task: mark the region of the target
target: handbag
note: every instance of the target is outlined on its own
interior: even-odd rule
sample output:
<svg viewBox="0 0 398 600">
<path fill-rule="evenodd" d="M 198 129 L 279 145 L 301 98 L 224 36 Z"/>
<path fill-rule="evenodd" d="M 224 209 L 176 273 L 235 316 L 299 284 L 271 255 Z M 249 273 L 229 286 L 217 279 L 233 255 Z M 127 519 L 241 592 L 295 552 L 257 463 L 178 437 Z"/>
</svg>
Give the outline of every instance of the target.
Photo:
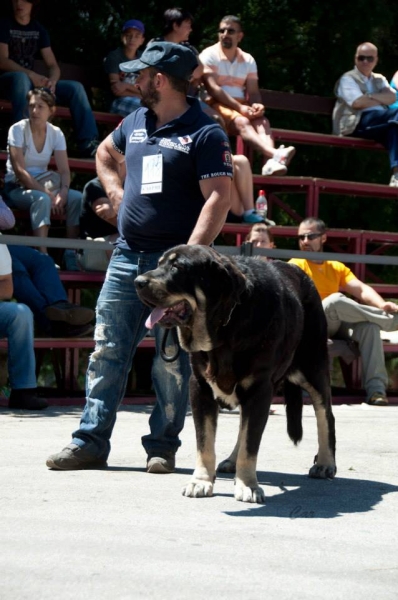
<svg viewBox="0 0 398 600">
<path fill-rule="evenodd" d="M 40 184 L 44 186 L 46 190 L 52 193 L 56 194 L 60 190 L 61 186 L 61 177 L 58 172 L 49 170 L 34 177 Z"/>
</svg>

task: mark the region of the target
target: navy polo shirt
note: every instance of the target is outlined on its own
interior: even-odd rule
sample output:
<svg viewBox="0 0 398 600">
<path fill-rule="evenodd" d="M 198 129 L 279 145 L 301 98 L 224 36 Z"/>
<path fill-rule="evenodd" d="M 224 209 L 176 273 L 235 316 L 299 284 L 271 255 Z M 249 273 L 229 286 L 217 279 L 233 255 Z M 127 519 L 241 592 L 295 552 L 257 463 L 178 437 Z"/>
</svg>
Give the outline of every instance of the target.
<svg viewBox="0 0 398 600">
<path fill-rule="evenodd" d="M 223 176 L 232 177 L 233 169 L 229 140 L 222 128 L 203 112 L 198 101 L 188 97 L 190 108 L 180 117 L 157 129 L 155 113 L 146 108 L 140 108 L 125 118 L 111 135 L 114 148 L 125 156 L 127 174 L 124 186 L 124 193 L 118 216 L 118 228 L 120 235 L 115 245 L 123 249 L 152 252 L 163 251 L 175 245 L 187 242 L 196 223 L 205 201 L 199 186 L 201 180 Z"/>
</svg>

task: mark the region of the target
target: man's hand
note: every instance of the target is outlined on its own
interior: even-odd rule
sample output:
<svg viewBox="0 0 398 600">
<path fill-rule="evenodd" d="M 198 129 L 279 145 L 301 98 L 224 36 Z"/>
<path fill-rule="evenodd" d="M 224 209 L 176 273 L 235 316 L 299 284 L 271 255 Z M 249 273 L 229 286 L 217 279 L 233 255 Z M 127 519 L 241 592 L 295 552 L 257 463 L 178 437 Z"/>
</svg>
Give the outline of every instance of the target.
<svg viewBox="0 0 398 600">
<path fill-rule="evenodd" d="M 251 108 L 253 112 L 253 118 L 256 118 L 261 117 L 264 115 L 265 109 L 264 105 L 260 103 L 253 103 L 251 106 Z"/>
<path fill-rule="evenodd" d="M 92 206 L 93 210 L 97 216 L 101 218 L 106 221 L 110 222 L 113 224 L 115 223 L 117 216 L 115 211 L 109 202 L 95 202 Z"/>
<path fill-rule="evenodd" d="M 242 116 L 244 116 L 250 120 L 251 119 L 255 118 L 254 115 L 254 111 L 251 106 L 246 105 L 242 104 L 240 107 L 239 111 Z"/>
<path fill-rule="evenodd" d="M 384 303 L 385 304 L 381 307 L 385 312 L 390 313 L 398 313 L 398 306 L 397 304 L 393 302 L 388 301 Z"/>
<path fill-rule="evenodd" d="M 34 72 L 35 71 L 29 71 L 29 77 L 35 87 L 49 87 L 48 83 L 49 81 L 47 77 Z"/>
<path fill-rule="evenodd" d="M 67 198 L 62 195 L 60 191 L 56 195 L 52 194 L 50 194 L 51 200 L 51 212 L 56 215 L 62 216 L 65 214 L 65 210 L 67 202 Z"/>
</svg>

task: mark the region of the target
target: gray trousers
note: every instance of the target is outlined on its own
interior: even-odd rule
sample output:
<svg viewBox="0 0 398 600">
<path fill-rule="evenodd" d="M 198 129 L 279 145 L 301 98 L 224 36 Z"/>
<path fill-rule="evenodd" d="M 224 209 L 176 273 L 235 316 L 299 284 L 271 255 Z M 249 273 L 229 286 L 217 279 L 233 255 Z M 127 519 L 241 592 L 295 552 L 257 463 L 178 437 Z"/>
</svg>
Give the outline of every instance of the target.
<svg viewBox="0 0 398 600">
<path fill-rule="evenodd" d="M 385 365 L 383 346 L 379 330 L 390 331 L 398 330 L 398 314 L 391 314 L 377 308 L 360 304 L 341 293 L 333 293 L 322 301 L 327 320 L 329 337 L 340 339 L 354 339 L 358 344 L 361 356 L 362 368 L 362 381 L 368 399 L 375 393 L 385 393 L 388 385 L 388 377 Z"/>
</svg>

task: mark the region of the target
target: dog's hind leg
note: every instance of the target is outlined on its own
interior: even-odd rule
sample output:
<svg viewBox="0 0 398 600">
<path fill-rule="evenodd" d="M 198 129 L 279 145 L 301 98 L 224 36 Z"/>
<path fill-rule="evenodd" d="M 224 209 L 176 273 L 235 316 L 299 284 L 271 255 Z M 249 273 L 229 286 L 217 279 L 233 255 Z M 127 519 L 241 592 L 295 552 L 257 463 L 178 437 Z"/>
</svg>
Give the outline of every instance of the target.
<svg viewBox="0 0 398 600">
<path fill-rule="evenodd" d="M 199 382 L 193 374 L 190 383 L 190 397 L 196 435 L 197 448 L 196 465 L 193 475 L 189 483 L 183 487 L 182 494 L 188 497 L 204 497 L 213 495 L 213 489 L 215 478 L 215 440 L 219 407 L 213 396 L 210 386 L 202 379 Z"/>
<path fill-rule="evenodd" d="M 317 422 L 318 442 L 318 451 L 314 459 L 314 463 L 309 472 L 309 476 L 315 478 L 334 478 L 336 473 L 335 452 L 336 443 L 335 434 L 335 420 L 332 412 L 331 403 L 331 394 L 327 371 L 328 370 L 315 368 L 305 376 L 300 370 L 289 376 L 289 378 L 306 390 L 310 396 L 315 412 Z"/>
</svg>

